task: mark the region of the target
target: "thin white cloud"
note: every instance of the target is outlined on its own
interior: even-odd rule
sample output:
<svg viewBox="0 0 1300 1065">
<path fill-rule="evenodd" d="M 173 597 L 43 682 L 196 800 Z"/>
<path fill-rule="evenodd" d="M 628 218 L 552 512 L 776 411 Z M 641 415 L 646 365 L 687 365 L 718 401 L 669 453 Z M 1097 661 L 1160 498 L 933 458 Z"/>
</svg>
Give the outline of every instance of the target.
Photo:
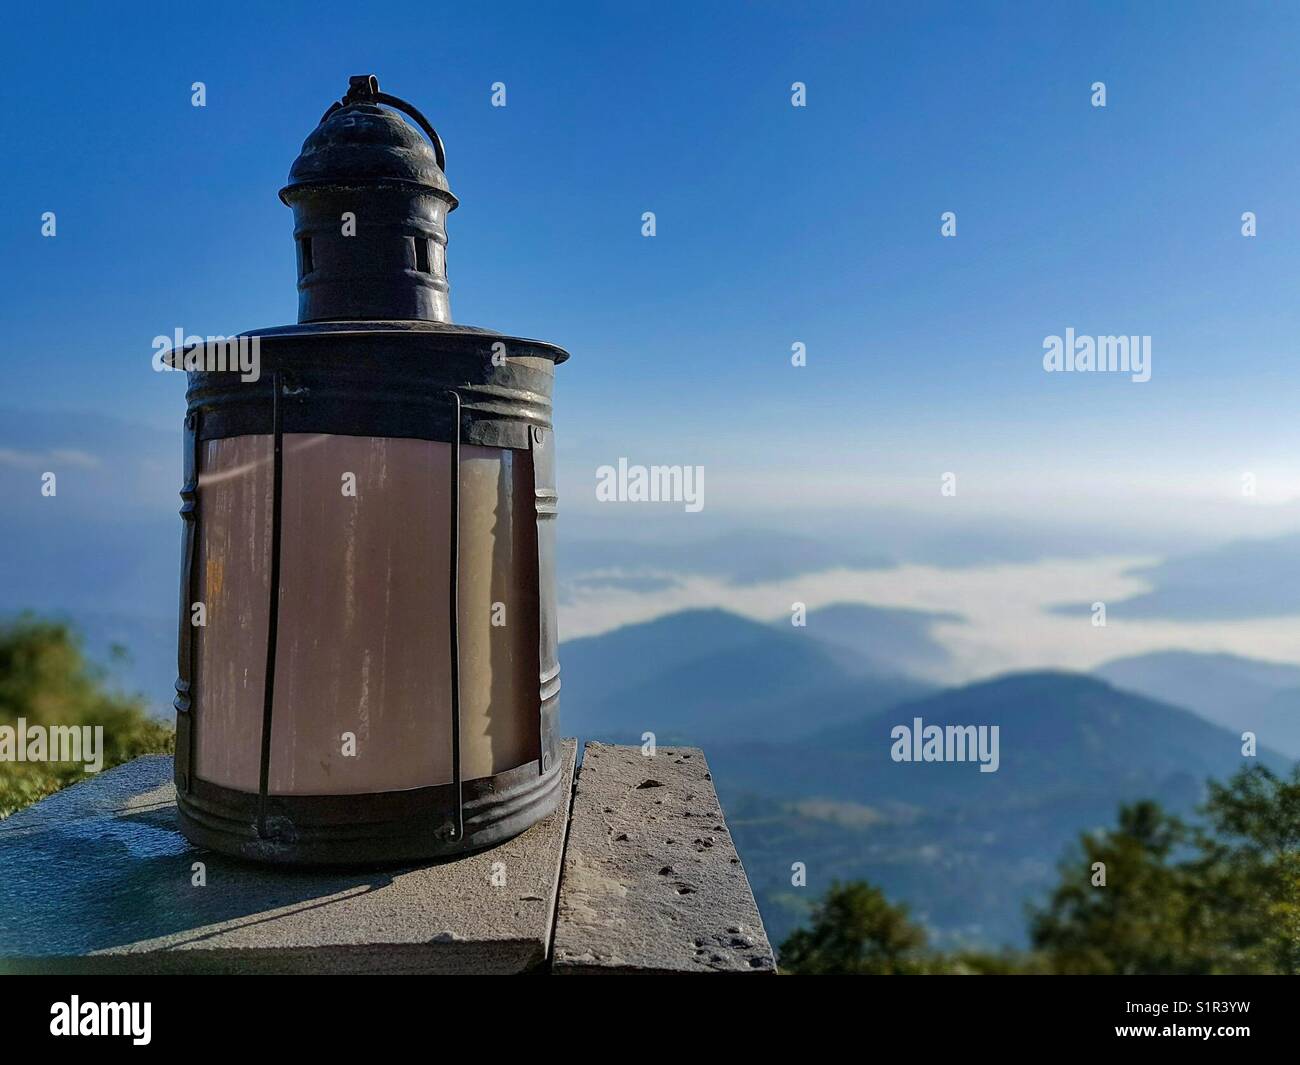
<svg viewBox="0 0 1300 1065">
<path fill-rule="evenodd" d="M 595 634 L 687 609 L 717 607 L 760 621 L 789 615 L 792 603 L 803 602 L 810 611 L 836 602 L 956 613 L 964 620 L 936 623 L 931 634 L 952 656 L 945 670 L 932 679 L 955 684 L 1010 671 L 1055 668 L 1086 671 L 1114 658 L 1167 649 L 1226 653 L 1300 664 L 1300 613 L 1292 617 L 1203 622 L 1126 619 L 1122 601 L 1149 590 L 1149 583 L 1130 574 L 1133 568 L 1155 562 L 1151 557 L 1107 556 L 1082 559 L 1056 559 L 955 569 L 912 565 L 873 571 L 835 570 L 766 583 L 734 586 L 714 578 L 678 575 L 675 586 L 643 593 L 615 588 L 572 589 L 560 611 L 561 635 L 566 639 Z M 1106 627 L 1095 626 L 1087 607 L 1072 616 L 1052 612 L 1060 604 L 1105 602 Z"/>
<path fill-rule="evenodd" d="M 10 448 L 0 448 L 0 466 L 26 470 L 57 471 L 61 468 L 73 467 L 85 469 L 97 468 L 102 465 L 101 460 L 85 451 L 73 448 L 60 448 L 48 450 L 25 450 Z"/>
</svg>

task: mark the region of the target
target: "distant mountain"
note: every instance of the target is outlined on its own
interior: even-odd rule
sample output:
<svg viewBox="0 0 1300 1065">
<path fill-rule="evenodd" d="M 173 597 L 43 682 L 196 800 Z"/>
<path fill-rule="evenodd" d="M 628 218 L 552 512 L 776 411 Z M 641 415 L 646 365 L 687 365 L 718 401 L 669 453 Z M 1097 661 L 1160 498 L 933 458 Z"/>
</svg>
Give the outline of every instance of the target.
<svg viewBox="0 0 1300 1065">
<path fill-rule="evenodd" d="M 705 749 L 742 855 L 775 937 L 783 936 L 800 918 L 804 905 L 834 879 L 868 878 L 904 901 L 943 938 L 995 944 L 1023 942 L 1025 901 L 1038 896 L 1056 879 L 1056 864 L 1080 831 L 1113 823 L 1118 802 L 1150 797 L 1185 815 L 1202 800 L 1206 778 L 1225 779 L 1243 764 L 1238 736 L 1185 710 L 1120 690 L 1089 676 L 1048 672 L 1013 675 L 934 694 L 788 744 L 715 743 Z M 926 724 L 999 725 L 1000 769 L 982 774 L 974 763 L 896 763 L 890 759 L 891 729 L 919 717 Z M 807 895 L 790 887 L 790 867 L 796 861 L 806 862 L 810 888 Z M 1266 749 L 1259 760 L 1281 771 L 1289 763 Z"/>
<path fill-rule="evenodd" d="M 597 636 L 567 642 L 561 648 L 562 675 L 561 716 L 565 732 L 581 738 L 640 743 L 643 732 L 654 732 L 659 743 L 692 742 L 782 741 L 808 735 L 829 725 L 854 719 L 932 690 L 927 685 L 898 676 L 865 676 L 848 672 L 831 652 L 805 628 L 780 629 L 719 610 L 687 611 Z"/>
<path fill-rule="evenodd" d="M 823 795 L 860 802 L 900 801 L 933 809 L 975 801 L 1041 800 L 1045 796 L 1077 797 L 1146 794 L 1184 807 L 1198 800 L 1205 777 L 1226 775 L 1242 763 L 1239 736 L 1186 710 L 1122 690 L 1084 674 L 1037 672 L 1010 675 L 942 692 L 806 736 L 798 743 L 771 750 L 762 744 L 736 746 L 743 750 L 728 778 L 729 783 L 781 796 L 800 797 Z M 890 729 L 918 717 L 926 724 L 1000 725 L 1000 766 L 996 773 L 979 773 L 973 765 L 894 763 L 890 757 Z M 1260 760 L 1276 767 L 1286 766 L 1286 757 L 1265 747 Z M 1108 797 L 1102 811 L 1109 813 L 1114 805 Z M 917 787 L 917 773 L 924 775 L 924 787 Z"/>
<path fill-rule="evenodd" d="M 1253 731 L 1260 742 L 1295 758 L 1300 758 L 1300 667 L 1245 658 L 1233 655 L 1166 651 L 1113 660 L 1094 670 L 1094 674 L 1121 688 L 1180 705 L 1236 732 Z"/>
<path fill-rule="evenodd" d="M 1240 540 L 1197 552 L 1164 559 L 1152 565 L 1133 568 L 1130 575 L 1152 585 L 1150 591 L 1107 605 L 1113 616 L 1132 618 L 1161 618 L 1200 621 L 1292 616 L 1297 613 L 1295 589 L 1300 581 L 1300 534 L 1290 534 L 1273 538 Z M 1053 612 L 1065 614 L 1088 614 L 1088 603 L 1076 603 L 1057 606 Z"/>
<path fill-rule="evenodd" d="M 826 646 L 845 670 L 854 675 L 906 675 L 929 680 L 950 661 L 949 651 L 930 634 L 935 623 L 962 621 L 962 615 L 902 608 L 887 608 L 855 603 L 839 603 L 808 612 L 806 631 Z M 783 632 L 791 628 L 789 617 L 782 617 L 772 624 Z"/>
</svg>

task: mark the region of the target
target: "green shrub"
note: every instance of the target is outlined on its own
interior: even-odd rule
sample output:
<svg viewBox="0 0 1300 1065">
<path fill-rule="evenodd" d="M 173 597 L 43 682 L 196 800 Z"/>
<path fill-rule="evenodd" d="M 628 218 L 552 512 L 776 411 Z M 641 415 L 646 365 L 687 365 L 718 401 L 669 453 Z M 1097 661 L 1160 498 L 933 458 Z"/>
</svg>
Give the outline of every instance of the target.
<svg viewBox="0 0 1300 1065">
<path fill-rule="evenodd" d="M 143 701 L 109 690 L 103 670 L 87 661 L 79 638 L 67 625 L 26 614 L 0 624 L 0 726 L 16 726 L 19 718 L 25 719 L 27 726 L 103 726 L 103 770 L 147 753 L 171 753 L 175 741 L 172 727 L 148 716 Z M 88 775 L 82 763 L 0 761 L 0 819 Z"/>
</svg>

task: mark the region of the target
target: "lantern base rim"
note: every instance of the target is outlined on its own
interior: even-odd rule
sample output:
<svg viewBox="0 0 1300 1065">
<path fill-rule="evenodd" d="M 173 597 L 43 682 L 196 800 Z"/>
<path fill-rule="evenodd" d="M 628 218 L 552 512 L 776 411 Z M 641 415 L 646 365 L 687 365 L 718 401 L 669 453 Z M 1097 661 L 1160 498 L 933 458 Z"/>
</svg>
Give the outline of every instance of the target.
<svg viewBox="0 0 1300 1065">
<path fill-rule="evenodd" d="M 254 862 L 301 866 L 368 866 L 461 856 L 489 848 L 520 834 L 555 811 L 560 805 L 565 757 L 549 758 L 549 768 L 542 773 L 537 760 L 501 773 L 462 783 L 464 836 L 454 836 L 454 788 L 450 784 L 393 792 L 326 795 L 269 795 L 263 830 L 259 833 L 258 796 L 196 778 L 189 789 L 176 788 L 179 831 L 194 845 Z"/>
</svg>

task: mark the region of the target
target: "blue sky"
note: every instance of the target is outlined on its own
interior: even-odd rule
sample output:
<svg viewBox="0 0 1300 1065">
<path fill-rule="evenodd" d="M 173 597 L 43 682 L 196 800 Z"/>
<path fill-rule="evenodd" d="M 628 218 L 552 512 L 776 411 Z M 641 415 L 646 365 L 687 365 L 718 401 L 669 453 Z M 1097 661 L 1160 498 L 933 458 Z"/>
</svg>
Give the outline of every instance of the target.
<svg viewBox="0 0 1300 1065">
<path fill-rule="evenodd" d="M 1219 492 L 1229 507 L 1240 470 L 1259 470 L 1275 503 L 1300 495 L 1296 375 L 1297 297 L 1297 11 L 1276 5 L 802 4 L 382 5 L 139 6 L 98 11 L 51 5 L 11 15 L 0 131 L 9 150 L 0 227 L 0 305 L 9 339 L 4 407 L 72 411 L 96 407 L 131 422 L 174 430 L 182 413 L 181 381 L 149 371 L 150 338 L 176 328 L 216 334 L 295 320 L 290 214 L 275 196 L 304 137 L 352 73 L 377 72 L 384 88 L 423 107 L 447 142 L 450 181 L 463 206 L 450 219 L 449 264 L 455 320 L 557 341 L 575 355 L 560 371 L 557 416 L 569 502 L 589 505 L 592 468 L 617 459 L 705 464 L 716 508 L 785 510 L 794 491 L 812 507 L 936 505 L 941 471 L 965 473 L 969 512 L 1008 513 L 1055 500 L 1139 498 L 1173 528 Z M 1070 326 L 1082 333 L 1152 335 L 1153 380 L 1043 373 L 1041 340 Z M 957 212 L 958 237 L 939 237 L 940 213 Z M 58 238 L 39 236 L 44 210 L 58 212 Z M 807 83 L 808 107 L 790 107 L 791 82 Z M 1244 210 L 1258 214 L 1259 237 L 1239 235 Z M 788 365 L 793 341 L 808 345 L 808 367 Z M 507 83 L 508 107 L 490 107 L 492 82 Z M 1093 81 L 1107 83 L 1107 108 L 1089 106 Z M 658 236 L 639 235 L 645 210 L 657 212 Z M 193 81 L 206 82 L 207 107 L 190 106 Z"/>
<path fill-rule="evenodd" d="M 1171 646 L 1300 661 L 1300 614 L 1281 619 L 1267 579 L 1283 556 L 1300 568 L 1300 376 L 1296 371 L 1300 271 L 1298 9 L 1282 5 L 668 3 L 551 5 L 497 2 L 453 5 L 133 5 L 103 10 L 48 4 L 7 14 L 0 133 L 6 147 L 0 232 L 0 316 L 8 341 L 0 406 L 0 606 L 103 612 L 105 633 L 137 614 L 153 627 L 128 640 L 170 671 L 183 381 L 149 369 L 156 334 L 227 334 L 296 318 L 291 214 L 276 198 L 304 138 L 352 74 L 368 73 L 428 113 L 447 143 L 449 179 L 462 204 L 448 224 L 454 319 L 560 343 L 574 355 L 558 372 L 557 415 L 566 577 L 582 576 L 585 540 L 615 542 L 629 566 L 645 553 L 632 539 L 720 540 L 651 590 L 590 582 L 566 597 L 565 633 L 576 636 L 694 606 L 719 605 L 760 619 L 843 600 L 959 614 L 941 633 L 958 679 L 1044 664 L 1088 668 L 1107 658 Z M 634 463 L 704 465 L 706 506 L 596 504 L 596 468 L 624 456 Z M 1065 332 L 1152 336 L 1152 379 L 1042 372 L 1043 338 Z M 1233 603 L 1234 616 L 1124 617 L 1123 601 L 1148 594 L 1156 563 L 1191 553 L 1192 596 Z M 698 563 L 731 550 L 742 564 L 801 555 L 771 532 L 814 534 L 852 573 L 775 566 L 769 580 L 742 587 Z M 47 507 L 33 486 L 53 461 L 61 464 L 59 505 Z M 1080 609 L 1100 597 L 1113 604 L 1111 627 L 1094 631 Z M 42 212 L 57 212 L 58 237 L 40 236 Z M 957 237 L 940 237 L 942 212 L 957 213 Z M 958 474 L 958 496 L 940 496 L 942 473 Z M 851 560 L 877 556 L 902 564 L 877 571 Z M 1258 237 L 1240 235 L 1242 212 L 1257 214 Z M 789 365 L 793 342 L 807 344 L 808 366 Z M 658 235 L 641 237 L 642 212 L 656 212 Z M 1106 82 L 1107 107 L 1090 106 L 1093 82 Z M 191 107 L 192 82 L 206 83 L 207 107 Z M 807 107 L 790 106 L 794 81 L 807 84 Z M 508 107 L 490 106 L 496 81 L 506 82 Z M 1255 498 L 1240 493 L 1245 472 L 1259 480 Z"/>
</svg>

